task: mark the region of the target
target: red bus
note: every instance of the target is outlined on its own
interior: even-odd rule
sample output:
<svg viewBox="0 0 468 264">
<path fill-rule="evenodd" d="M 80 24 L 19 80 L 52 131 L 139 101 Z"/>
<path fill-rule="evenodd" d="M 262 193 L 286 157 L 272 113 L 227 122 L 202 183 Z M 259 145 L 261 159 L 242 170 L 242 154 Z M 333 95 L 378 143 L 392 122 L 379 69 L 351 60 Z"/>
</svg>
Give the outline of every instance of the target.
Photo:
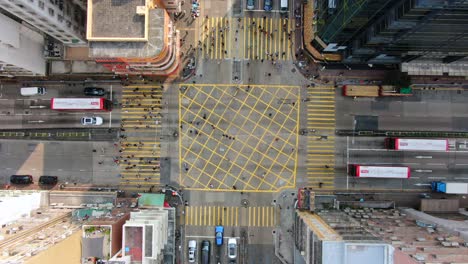
<svg viewBox="0 0 468 264">
<path fill-rule="evenodd" d="M 364 178 L 399 178 L 406 179 L 410 178 L 410 167 L 401 167 L 379 166 L 370 166 L 351 164 L 353 165 L 349 165 L 349 174 L 352 176 Z"/>
<path fill-rule="evenodd" d="M 449 146 L 447 139 L 413 139 L 391 138 L 385 138 L 385 145 L 387 149 L 401 150 L 428 151 L 449 151 Z"/>
<path fill-rule="evenodd" d="M 112 102 L 104 98 L 51 98 L 51 109 L 56 110 L 84 111 L 112 111 Z"/>
</svg>

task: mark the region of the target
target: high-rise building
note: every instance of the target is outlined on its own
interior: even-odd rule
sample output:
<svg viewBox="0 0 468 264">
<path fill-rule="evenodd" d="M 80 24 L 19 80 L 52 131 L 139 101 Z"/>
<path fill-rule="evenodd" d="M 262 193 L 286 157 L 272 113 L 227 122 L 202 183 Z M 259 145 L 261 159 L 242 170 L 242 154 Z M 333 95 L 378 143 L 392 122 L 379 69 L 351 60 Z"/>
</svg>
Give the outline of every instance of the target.
<svg viewBox="0 0 468 264">
<path fill-rule="evenodd" d="M 408 62 L 417 59 L 431 59 L 447 64 L 460 60 L 468 56 L 468 2 L 461 0 L 446 1 L 442 0 L 315 0 L 313 10 L 315 33 L 312 40 L 305 40 L 324 53 L 340 53 L 344 63 L 357 63 L 378 64 Z"/>
<path fill-rule="evenodd" d="M 85 31 L 86 15 L 85 11 L 86 7 L 82 0 L 75 0 L 71 1 L 61 0 L 0 0 L 0 8 L 14 16 L 26 22 L 49 36 L 66 45 L 81 45 L 86 44 Z"/>
<path fill-rule="evenodd" d="M 2 14 L 0 14 L 0 76 L 14 77 L 17 76 L 44 76 L 46 73 L 46 61 L 44 57 L 44 37 L 40 34 Z"/>
</svg>

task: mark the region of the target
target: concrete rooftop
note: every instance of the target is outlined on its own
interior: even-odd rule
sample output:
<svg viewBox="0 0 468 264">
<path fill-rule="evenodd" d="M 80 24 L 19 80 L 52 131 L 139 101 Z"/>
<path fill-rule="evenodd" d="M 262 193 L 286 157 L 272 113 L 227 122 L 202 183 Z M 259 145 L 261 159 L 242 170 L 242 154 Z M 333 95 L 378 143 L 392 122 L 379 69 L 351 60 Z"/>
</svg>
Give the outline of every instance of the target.
<svg viewBox="0 0 468 264">
<path fill-rule="evenodd" d="M 136 14 L 137 6 L 145 6 L 145 0 L 92 0 L 92 5 L 91 14 L 92 18 L 91 22 L 92 34 L 91 34 L 93 38 L 145 38 L 145 16 Z"/>
<path fill-rule="evenodd" d="M 107 57 L 114 58 L 118 57 L 127 58 L 149 58 L 158 55 L 162 50 L 164 41 L 165 13 L 164 9 L 149 9 L 149 17 L 148 40 L 147 42 L 135 41 L 136 42 L 122 41 L 118 42 L 112 41 L 90 41 L 90 57 Z"/>
</svg>

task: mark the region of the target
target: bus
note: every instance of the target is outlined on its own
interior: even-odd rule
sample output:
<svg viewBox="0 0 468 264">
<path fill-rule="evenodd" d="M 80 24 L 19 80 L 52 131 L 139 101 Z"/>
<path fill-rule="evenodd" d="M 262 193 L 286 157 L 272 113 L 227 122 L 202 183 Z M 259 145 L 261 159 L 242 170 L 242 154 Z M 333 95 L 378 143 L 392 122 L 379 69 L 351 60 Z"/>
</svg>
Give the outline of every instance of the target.
<svg viewBox="0 0 468 264">
<path fill-rule="evenodd" d="M 280 0 L 280 12 L 284 13 L 288 12 L 289 8 L 288 7 L 288 1 L 290 0 Z"/>
<path fill-rule="evenodd" d="M 112 102 L 104 98 L 51 98 L 51 109 L 56 110 L 82 111 L 112 111 Z"/>
<path fill-rule="evenodd" d="M 359 165 L 353 164 L 349 166 L 349 175 L 362 178 L 397 178 L 406 179 L 410 178 L 410 167 L 401 167 L 379 166 L 373 166 Z"/>
<path fill-rule="evenodd" d="M 385 148 L 394 150 L 425 151 L 449 151 L 449 146 L 447 139 L 413 139 L 391 138 L 385 138 Z"/>
</svg>

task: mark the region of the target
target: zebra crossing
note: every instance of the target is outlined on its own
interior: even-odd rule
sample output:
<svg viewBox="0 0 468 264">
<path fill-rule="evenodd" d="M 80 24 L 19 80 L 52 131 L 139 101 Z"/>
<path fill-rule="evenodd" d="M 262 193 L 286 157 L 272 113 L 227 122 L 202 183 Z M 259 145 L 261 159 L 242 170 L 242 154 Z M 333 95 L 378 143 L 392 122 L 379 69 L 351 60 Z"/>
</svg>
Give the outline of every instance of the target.
<svg viewBox="0 0 468 264">
<path fill-rule="evenodd" d="M 118 160 L 121 170 L 121 177 L 120 184 L 122 190 L 144 191 L 149 190 L 154 186 L 159 184 L 160 176 L 160 152 L 161 116 L 160 112 L 161 108 L 162 90 L 161 86 L 151 86 L 138 85 L 124 87 L 122 98 L 122 116 L 120 140 L 120 155 Z"/>
<path fill-rule="evenodd" d="M 330 135 L 334 135 L 335 129 L 335 90 L 333 86 L 316 86 L 314 87 L 309 87 L 307 91 L 307 123 L 309 132 L 308 137 L 307 164 L 307 170 L 308 186 L 316 190 L 320 190 L 329 191 L 334 189 L 334 181 L 335 175 L 334 170 L 335 158 L 335 137 Z"/>
<path fill-rule="evenodd" d="M 221 206 L 185 206 L 184 217 L 185 217 L 184 221 L 185 225 L 196 226 L 214 226 L 218 225 L 229 226 L 267 227 L 272 227 L 276 226 L 276 216 L 277 212 L 276 207 L 270 206 L 237 207 Z"/>
<path fill-rule="evenodd" d="M 251 17 L 234 19 L 230 19 L 226 17 L 212 17 L 203 19 L 202 26 L 197 48 L 198 55 L 205 59 L 219 60 L 222 59 L 238 59 L 267 61 L 292 60 L 292 50 L 294 35 L 293 22 L 285 18 L 259 18 Z"/>
</svg>

